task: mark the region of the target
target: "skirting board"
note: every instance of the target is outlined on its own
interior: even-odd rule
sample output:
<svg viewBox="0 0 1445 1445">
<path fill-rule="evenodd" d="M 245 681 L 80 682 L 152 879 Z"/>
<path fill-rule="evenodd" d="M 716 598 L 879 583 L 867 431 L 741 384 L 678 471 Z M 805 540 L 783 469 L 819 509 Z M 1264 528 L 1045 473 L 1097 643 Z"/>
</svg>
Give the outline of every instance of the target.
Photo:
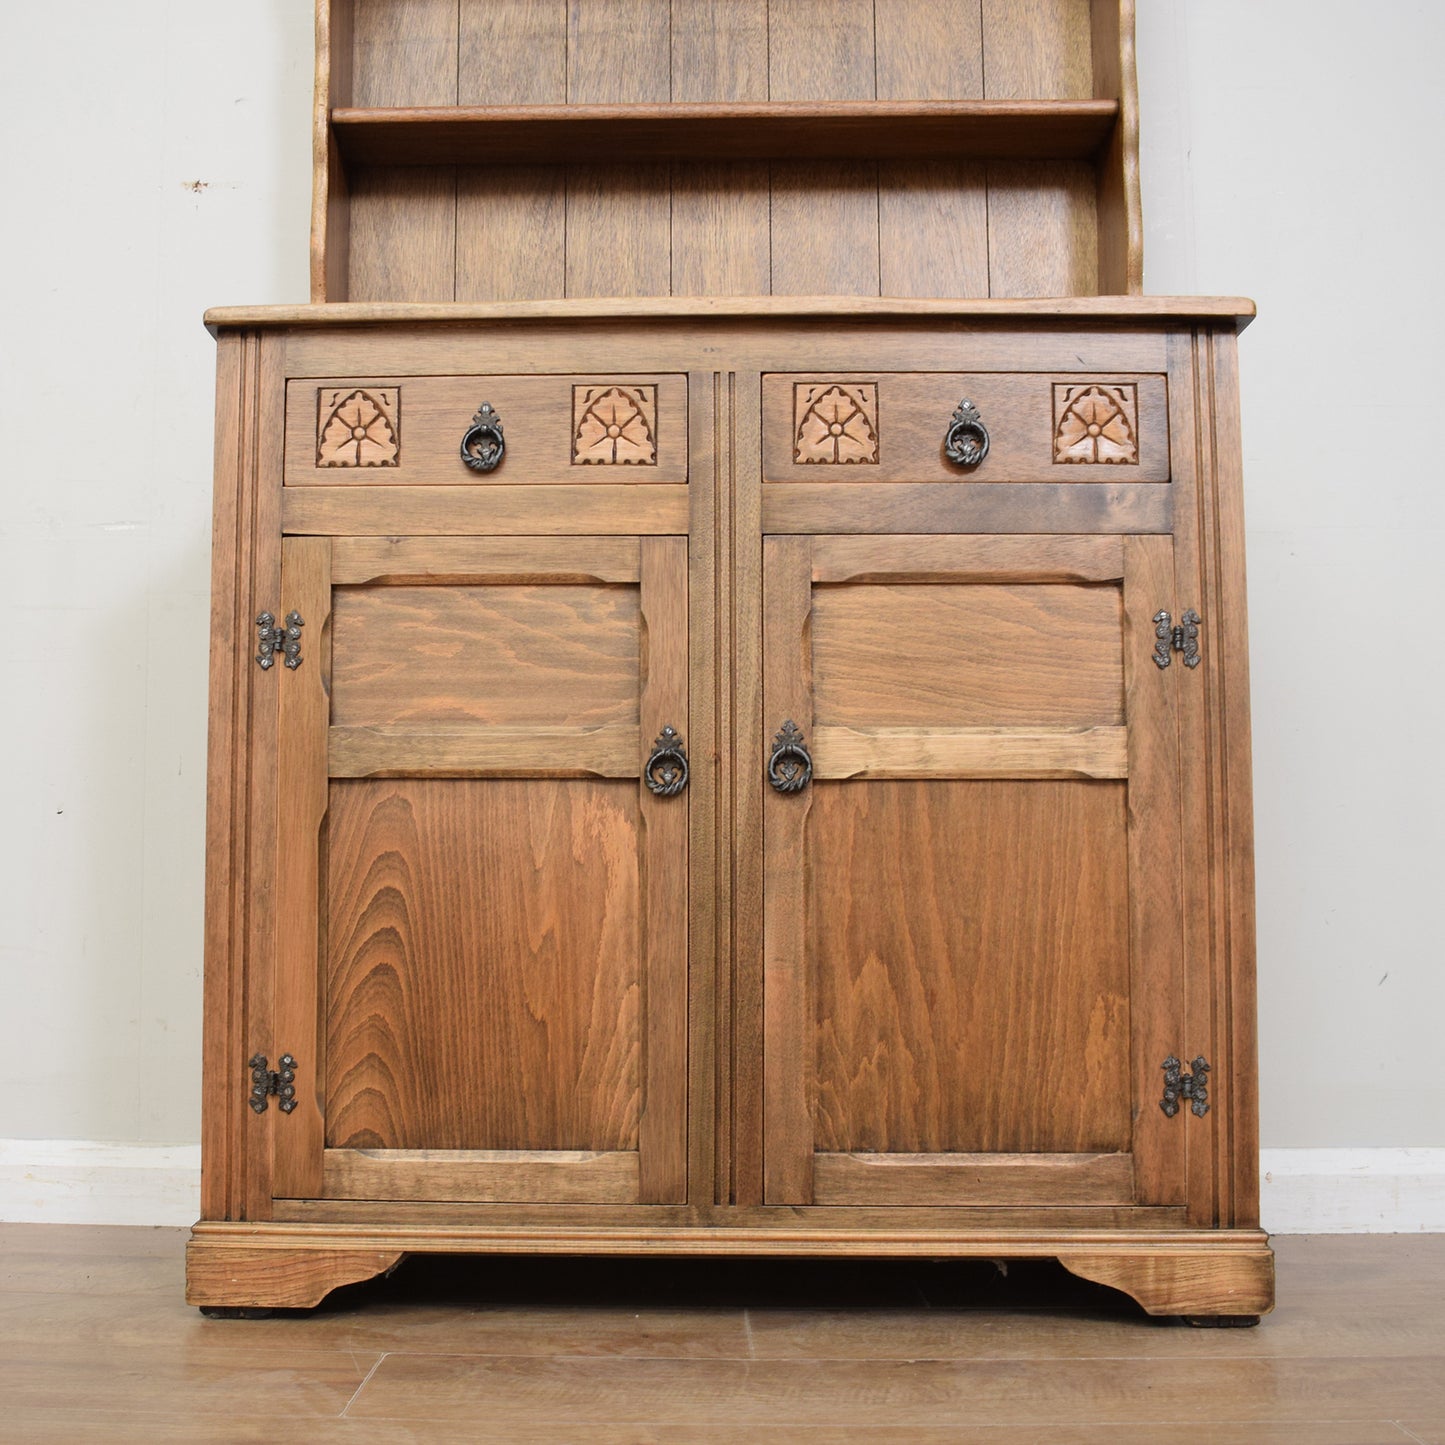
<svg viewBox="0 0 1445 1445">
<path fill-rule="evenodd" d="M 199 1215 L 199 1146 L 118 1145 L 74 1140 L 44 1141 L 0 1139 L 0 1221 L 171 1226 L 190 1226 Z M 1261 1210 L 1264 1229 L 1276 1234 L 1445 1232 L 1445 1149 L 1269 1149 L 1261 1152 Z"/>
</svg>

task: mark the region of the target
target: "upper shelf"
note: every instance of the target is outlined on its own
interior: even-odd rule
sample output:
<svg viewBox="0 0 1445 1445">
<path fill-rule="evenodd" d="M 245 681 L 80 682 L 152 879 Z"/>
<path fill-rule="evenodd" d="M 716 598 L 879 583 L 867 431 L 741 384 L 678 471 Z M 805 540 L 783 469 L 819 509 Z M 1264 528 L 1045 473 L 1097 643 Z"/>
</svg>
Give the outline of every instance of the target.
<svg viewBox="0 0 1445 1445">
<path fill-rule="evenodd" d="M 369 165 L 476 165 L 734 160 L 1021 159 L 1085 160 L 1097 156 L 1110 141 L 1121 109 L 1117 100 L 1052 101 L 876 101 L 392 108 L 334 108 L 330 128 L 343 159 Z"/>
</svg>

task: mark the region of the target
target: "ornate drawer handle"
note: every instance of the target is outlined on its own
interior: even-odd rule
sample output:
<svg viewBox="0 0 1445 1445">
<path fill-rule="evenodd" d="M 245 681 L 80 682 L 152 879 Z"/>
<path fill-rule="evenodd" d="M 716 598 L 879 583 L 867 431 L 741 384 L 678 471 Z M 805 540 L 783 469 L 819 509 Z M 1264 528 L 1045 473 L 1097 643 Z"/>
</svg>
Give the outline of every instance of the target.
<svg viewBox="0 0 1445 1445">
<path fill-rule="evenodd" d="M 947 458 L 957 465 L 971 468 L 981 463 L 989 452 L 990 437 L 977 408 L 969 399 L 963 399 L 955 411 L 945 438 L 944 448 Z"/>
<path fill-rule="evenodd" d="M 648 787 L 656 796 L 669 797 L 679 793 L 687 786 L 689 771 L 683 740 L 672 726 L 667 725 L 659 736 L 644 768 L 644 777 Z"/>
<path fill-rule="evenodd" d="M 460 457 L 468 467 L 479 472 L 490 472 L 500 466 L 505 454 L 505 444 L 501 419 L 489 402 L 483 402 L 462 439 L 460 447 Z"/>
<path fill-rule="evenodd" d="M 790 718 L 776 735 L 768 766 L 768 779 L 775 790 L 786 794 L 800 791 L 811 780 L 813 767 L 810 753 L 804 742 L 802 733 Z"/>
</svg>

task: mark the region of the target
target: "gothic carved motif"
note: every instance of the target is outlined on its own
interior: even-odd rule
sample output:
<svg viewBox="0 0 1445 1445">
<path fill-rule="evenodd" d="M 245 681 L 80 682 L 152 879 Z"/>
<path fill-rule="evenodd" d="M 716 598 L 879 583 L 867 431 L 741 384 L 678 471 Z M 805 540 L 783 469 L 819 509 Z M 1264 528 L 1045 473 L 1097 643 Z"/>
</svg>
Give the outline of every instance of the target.
<svg viewBox="0 0 1445 1445">
<path fill-rule="evenodd" d="M 649 384 L 628 386 L 604 385 L 573 385 L 574 421 L 572 451 L 572 464 L 593 465 L 657 465 L 656 436 L 657 387 Z"/>
<path fill-rule="evenodd" d="M 1090 382 L 1081 384 L 1055 383 L 1053 387 L 1055 432 L 1053 461 L 1057 464 L 1138 464 L 1138 416 L 1137 387 L 1134 383 L 1112 384 Z"/>
<path fill-rule="evenodd" d="M 324 388 L 319 391 L 317 467 L 394 467 L 399 465 L 400 440 L 399 419 L 400 388 Z"/>
<path fill-rule="evenodd" d="M 876 383 L 821 383 L 795 383 L 795 462 L 809 464 L 878 464 L 878 404 Z"/>
</svg>

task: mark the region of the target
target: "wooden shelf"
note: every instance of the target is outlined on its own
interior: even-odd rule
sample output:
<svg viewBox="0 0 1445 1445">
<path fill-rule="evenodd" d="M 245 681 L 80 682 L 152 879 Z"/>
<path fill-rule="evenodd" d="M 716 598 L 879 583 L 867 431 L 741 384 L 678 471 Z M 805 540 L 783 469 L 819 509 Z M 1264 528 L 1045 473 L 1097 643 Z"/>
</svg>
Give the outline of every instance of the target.
<svg viewBox="0 0 1445 1445">
<path fill-rule="evenodd" d="M 975 101 L 862 102 L 389 108 L 334 108 L 329 121 L 342 158 L 365 165 L 480 165 L 738 160 L 1003 159 L 1085 160 L 1097 156 L 1110 142 L 1121 107 L 1113 100 Z"/>
</svg>

